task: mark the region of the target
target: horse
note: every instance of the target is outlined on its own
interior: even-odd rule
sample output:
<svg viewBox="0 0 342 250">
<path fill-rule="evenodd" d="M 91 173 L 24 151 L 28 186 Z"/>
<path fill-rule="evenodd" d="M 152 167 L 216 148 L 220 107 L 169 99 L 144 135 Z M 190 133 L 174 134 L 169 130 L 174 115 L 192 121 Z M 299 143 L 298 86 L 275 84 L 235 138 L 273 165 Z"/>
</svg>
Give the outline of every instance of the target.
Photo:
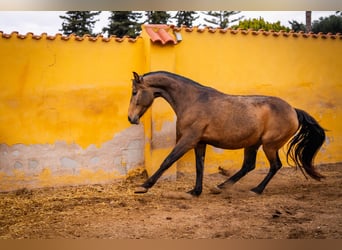
<svg viewBox="0 0 342 250">
<path fill-rule="evenodd" d="M 305 177 L 309 176 L 318 181 L 325 177 L 315 169 L 313 162 L 316 155 L 325 140 L 325 131 L 311 115 L 304 111 L 293 107 L 282 99 L 274 96 L 250 95 L 229 95 L 207 86 L 202 85 L 188 78 L 167 71 L 157 71 L 141 75 L 133 71 L 132 88 L 132 93 L 128 110 L 128 119 L 131 124 L 139 124 L 140 119 L 152 104 L 155 98 L 162 97 L 169 103 L 177 116 L 176 127 L 176 145 L 162 163 L 159 169 L 140 186 L 135 189 L 135 193 L 146 193 L 157 181 L 168 168 L 188 151 L 194 149 L 196 166 L 196 180 L 194 188 L 187 192 L 193 196 L 199 196 L 202 192 L 203 174 L 206 146 L 211 145 L 218 148 L 233 150 L 238 149 L 244 149 L 244 157 L 241 169 L 222 183 L 214 188 L 220 192 L 229 185 L 234 184 L 249 172 L 255 169 L 257 152 L 261 145 L 270 166 L 269 171 L 259 185 L 250 190 L 257 194 L 262 194 L 268 183 L 282 166 L 278 152 L 288 141 L 287 161 L 291 160 L 298 166 Z"/>
</svg>

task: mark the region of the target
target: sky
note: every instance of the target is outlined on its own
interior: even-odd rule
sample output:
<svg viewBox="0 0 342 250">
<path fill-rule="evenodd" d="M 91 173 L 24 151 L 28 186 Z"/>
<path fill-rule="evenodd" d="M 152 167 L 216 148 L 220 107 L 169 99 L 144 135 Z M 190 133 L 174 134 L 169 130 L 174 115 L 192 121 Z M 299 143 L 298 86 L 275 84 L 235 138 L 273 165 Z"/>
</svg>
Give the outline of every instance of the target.
<svg viewBox="0 0 342 250">
<path fill-rule="evenodd" d="M 0 11 L 0 31 L 8 34 L 14 31 L 24 34 L 31 32 L 37 35 L 44 33 L 50 35 L 54 35 L 61 32 L 62 22 L 63 20 L 58 16 L 66 14 L 64 11 Z M 281 21 L 281 24 L 290 28 L 288 21 L 295 20 L 299 22 L 305 23 L 305 11 L 243 11 L 235 17 L 244 16 L 245 19 L 263 17 L 265 21 L 272 22 Z M 100 20 L 96 24 L 94 31 L 95 33 L 99 33 L 102 29 L 104 27 L 108 25 L 109 11 L 103 11 L 99 17 Z M 334 14 L 336 11 L 312 11 L 312 20 L 318 20 L 319 17 L 325 17 Z M 195 23 L 197 26 L 199 23 Z"/>
</svg>

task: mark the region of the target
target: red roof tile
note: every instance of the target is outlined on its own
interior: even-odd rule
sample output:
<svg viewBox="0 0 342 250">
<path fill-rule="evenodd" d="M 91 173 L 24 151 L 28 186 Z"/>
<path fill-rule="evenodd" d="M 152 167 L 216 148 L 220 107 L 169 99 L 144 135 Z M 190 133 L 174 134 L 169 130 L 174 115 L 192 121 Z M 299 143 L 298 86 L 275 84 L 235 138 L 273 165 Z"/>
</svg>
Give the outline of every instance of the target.
<svg viewBox="0 0 342 250">
<path fill-rule="evenodd" d="M 58 39 L 61 40 L 66 41 L 70 40 L 81 41 L 87 40 L 93 42 L 99 41 L 106 42 L 112 42 L 110 41 L 120 42 L 120 43 L 124 41 L 132 42 L 136 42 L 136 40 L 142 37 L 139 36 L 135 38 L 131 38 L 127 36 L 125 36 L 121 38 L 115 36 L 111 36 L 108 38 L 106 38 L 101 35 L 95 36 L 97 37 L 92 37 L 89 35 L 77 36 L 74 34 L 68 35 L 70 36 L 65 36 L 59 33 L 58 33 L 53 36 L 47 35 L 47 33 L 43 33 L 40 35 L 35 35 L 31 32 L 30 32 L 25 35 L 20 34 L 16 31 L 14 31 L 10 34 L 2 33 L 4 32 L 0 31 L 0 38 L 4 38 L 9 39 L 13 37 L 15 37 L 19 39 L 28 39 L 26 38 L 37 40 L 43 39 L 52 40 Z"/>
<path fill-rule="evenodd" d="M 263 35 L 268 36 L 270 35 L 274 37 L 293 37 L 298 38 L 302 37 L 307 39 L 311 38 L 316 39 L 337 39 L 342 40 L 342 34 L 338 33 L 334 35 L 330 33 L 326 34 L 321 33 L 315 34 L 312 32 L 307 33 L 290 31 L 290 32 L 281 31 L 277 32 L 271 30 L 269 31 L 262 30 L 254 31 L 250 29 L 248 30 L 236 29 L 227 29 L 211 28 L 207 27 L 203 28 L 195 27 L 185 27 L 187 26 L 177 27 L 171 24 L 171 26 L 163 24 L 153 25 L 149 24 L 143 26 L 153 43 L 160 43 L 164 45 L 169 43 L 174 44 L 178 43 L 174 33 L 183 31 L 188 32 L 210 33 L 214 35 L 216 33 L 231 35 L 237 35 L 241 34 L 246 35 L 252 34 L 254 36 Z M 101 35 L 92 38 L 90 35 L 85 35 L 80 37 L 73 34 L 66 36 L 58 33 L 53 36 L 47 35 L 47 33 L 43 33 L 40 35 L 36 35 L 29 31 L 26 35 L 19 34 L 19 32 L 14 31 L 10 34 L 7 34 L 0 31 L 0 38 L 10 39 L 11 38 L 41 40 L 39 39 L 56 40 L 54 39 L 66 41 L 70 40 L 81 41 L 89 41 L 94 42 L 98 41 L 107 42 L 115 41 L 120 43 L 126 41 L 135 43 L 141 36 L 134 38 L 132 38 L 125 36 L 121 38 L 114 36 L 106 38 Z"/>
<path fill-rule="evenodd" d="M 181 28 L 170 25 L 172 26 L 168 26 L 175 31 L 180 32 L 181 30 L 185 30 L 187 32 L 196 32 L 203 33 L 207 32 L 210 33 L 214 33 L 219 30 L 219 33 L 223 33 L 235 35 L 240 34 L 246 35 L 251 34 L 255 36 L 262 34 L 263 35 L 268 36 L 270 35 L 276 37 L 284 36 L 285 37 L 291 37 L 289 36 L 296 37 L 311 38 L 315 38 L 328 39 L 326 38 L 335 39 L 342 39 L 342 34 L 338 33 L 334 35 L 330 33 L 326 34 L 322 34 L 322 33 L 315 34 L 312 32 L 306 33 L 302 32 L 298 32 L 298 33 L 292 31 L 288 32 L 282 30 L 278 32 L 272 30 L 266 31 L 261 29 L 257 31 L 255 31 L 251 29 L 246 30 L 240 29 L 230 29 L 232 28 L 224 29 L 207 27 L 201 28 L 197 27 L 193 27 L 189 28 L 190 27 L 182 26 Z"/>
<path fill-rule="evenodd" d="M 168 43 L 177 44 L 177 41 L 173 34 L 172 34 L 168 32 L 169 30 L 173 31 L 172 26 L 160 24 L 152 25 L 154 24 L 148 24 L 150 25 L 145 25 L 143 26 L 145 29 L 150 38 L 153 43 L 159 42 L 164 45 Z"/>
</svg>

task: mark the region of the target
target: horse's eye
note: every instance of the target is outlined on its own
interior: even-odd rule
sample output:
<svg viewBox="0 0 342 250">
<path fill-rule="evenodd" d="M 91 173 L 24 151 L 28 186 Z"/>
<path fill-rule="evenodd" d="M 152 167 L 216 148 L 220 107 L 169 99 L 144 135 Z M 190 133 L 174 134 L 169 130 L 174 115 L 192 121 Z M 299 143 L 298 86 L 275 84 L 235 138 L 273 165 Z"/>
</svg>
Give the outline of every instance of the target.
<svg viewBox="0 0 342 250">
<path fill-rule="evenodd" d="M 134 97 L 137 93 L 137 91 L 135 90 L 133 90 L 132 94 Z"/>
</svg>

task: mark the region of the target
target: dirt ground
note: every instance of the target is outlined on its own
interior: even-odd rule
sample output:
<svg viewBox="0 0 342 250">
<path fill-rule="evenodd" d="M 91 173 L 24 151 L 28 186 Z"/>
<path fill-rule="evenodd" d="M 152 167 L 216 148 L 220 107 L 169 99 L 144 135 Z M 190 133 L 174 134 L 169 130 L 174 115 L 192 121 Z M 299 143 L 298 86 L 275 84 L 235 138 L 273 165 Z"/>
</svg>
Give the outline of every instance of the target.
<svg viewBox="0 0 342 250">
<path fill-rule="evenodd" d="M 171 195 L 176 191 L 180 194 L 191 189 L 195 180 L 194 174 L 181 174 L 176 181 L 160 180 L 147 194 L 133 194 L 134 187 L 142 183 L 145 177 L 141 175 L 111 184 L 29 190 L 25 189 L 0 194 L 0 239 L 87 239 L 91 238 L 110 239 L 178 239 L 182 238 L 197 239 L 201 238 L 260 239 L 342 239 L 342 173 L 341 164 L 319 165 L 319 171 L 327 177 L 321 182 L 305 179 L 301 172 L 292 168 L 282 168 L 268 186 L 262 195 L 254 195 L 248 190 L 257 185 L 269 169 L 258 169 L 248 175 L 238 183 L 221 194 L 215 195 L 210 193 L 210 188 L 221 182 L 227 177 L 221 174 L 204 175 L 204 191 L 200 197 L 188 199 L 183 194 L 176 198 Z"/>
</svg>

